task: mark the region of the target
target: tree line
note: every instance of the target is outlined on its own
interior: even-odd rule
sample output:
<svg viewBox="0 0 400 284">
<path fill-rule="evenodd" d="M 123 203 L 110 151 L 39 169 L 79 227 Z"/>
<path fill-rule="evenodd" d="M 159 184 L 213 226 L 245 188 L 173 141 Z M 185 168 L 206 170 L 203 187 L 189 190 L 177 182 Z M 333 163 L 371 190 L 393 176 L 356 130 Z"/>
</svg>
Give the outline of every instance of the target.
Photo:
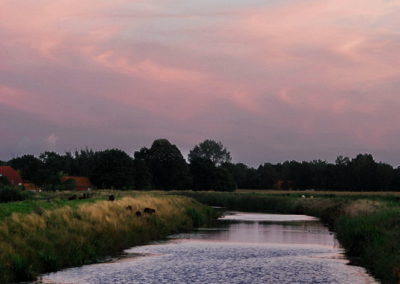
<svg viewBox="0 0 400 284">
<path fill-rule="evenodd" d="M 99 151 L 88 149 L 61 154 L 54 152 L 44 152 L 38 156 L 30 155 L 25 155 L 0 163 L 12 166 L 20 172 L 23 179 L 31 182 L 46 190 L 63 189 L 69 185 L 61 183 L 61 177 L 65 175 L 72 176 L 87 176 L 97 188 L 134 189 L 144 190 L 149 189 L 185 189 L 231 191 L 237 188 L 250 189 L 269 189 L 273 188 L 286 189 L 351 190 L 355 191 L 396 190 L 400 189 L 400 168 L 393 168 L 391 165 L 375 161 L 371 154 L 360 154 L 353 158 L 339 156 L 334 163 L 318 160 L 307 162 L 288 161 L 276 164 L 268 163 L 263 164 L 256 168 L 248 166 L 242 163 L 232 163 L 231 155 L 221 142 L 206 140 L 198 144 L 190 151 L 187 163 L 178 147 L 165 139 L 156 139 L 149 148 L 144 147 L 130 155 L 120 149 L 111 149 Z"/>
</svg>

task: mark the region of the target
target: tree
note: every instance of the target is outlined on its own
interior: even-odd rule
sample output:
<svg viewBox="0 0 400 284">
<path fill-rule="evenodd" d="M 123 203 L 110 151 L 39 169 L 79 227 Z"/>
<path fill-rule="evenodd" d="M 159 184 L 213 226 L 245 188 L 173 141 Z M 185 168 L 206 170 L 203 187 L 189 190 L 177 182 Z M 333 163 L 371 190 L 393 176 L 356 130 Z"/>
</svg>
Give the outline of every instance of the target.
<svg viewBox="0 0 400 284">
<path fill-rule="evenodd" d="M 134 154 L 136 159 L 145 161 L 151 172 L 153 179 L 153 183 L 156 188 L 163 189 L 183 189 L 189 186 L 191 182 L 188 167 L 185 160 L 177 146 L 172 144 L 166 139 L 157 139 L 152 144 L 151 149 L 143 148 Z"/>
<path fill-rule="evenodd" d="M 217 141 L 207 139 L 194 147 L 189 154 L 189 161 L 191 162 L 198 158 L 207 159 L 211 161 L 218 166 L 224 163 L 227 163 L 231 161 L 231 155 L 223 145 L 221 142 L 215 142 Z"/>
<path fill-rule="evenodd" d="M 149 168 L 144 160 L 135 159 L 134 162 L 134 170 L 135 174 L 134 175 L 135 185 L 135 189 L 143 190 L 144 189 L 150 189 L 152 186 L 152 176 Z"/>
<path fill-rule="evenodd" d="M 378 163 L 376 166 L 376 175 L 377 181 L 376 179 L 378 189 L 381 190 L 392 190 L 396 188 L 394 186 L 395 182 L 395 172 L 392 166 L 384 163 Z"/>
<path fill-rule="evenodd" d="M 70 172 L 70 169 L 72 157 L 68 157 L 67 155 L 61 155 L 55 152 L 51 152 L 47 151 L 39 155 L 39 159 L 43 162 L 45 168 L 53 172 Z"/>
<path fill-rule="evenodd" d="M 23 155 L 23 156 L 15 158 L 12 159 L 8 161 L 8 165 L 19 171 L 23 179 L 26 180 L 31 181 L 35 183 L 39 182 L 38 179 L 38 173 L 44 166 L 43 162 L 34 156 L 32 155 Z"/>
<path fill-rule="evenodd" d="M 87 177 L 91 176 L 92 173 L 94 169 L 94 166 L 97 164 L 98 152 L 95 152 L 91 149 L 86 148 L 86 149 L 78 151 L 76 151 L 73 155 L 73 163 L 71 167 L 71 175 L 81 176 L 85 176 Z"/>
<path fill-rule="evenodd" d="M 335 162 L 334 175 L 333 189 L 337 189 L 342 190 L 350 189 L 352 180 L 351 169 L 351 163 L 350 158 L 341 156 L 338 156 Z"/>
<path fill-rule="evenodd" d="M 257 173 L 260 184 L 258 186 L 259 188 L 266 189 L 272 189 L 274 185 L 274 184 L 278 179 L 278 175 L 273 165 L 269 163 L 265 163 L 264 165 L 260 165 L 257 170 Z"/>
<path fill-rule="evenodd" d="M 249 189 L 261 189 L 261 182 L 259 174 L 259 172 L 255 169 L 251 167 L 247 169 L 246 174 L 246 179 L 245 179 L 243 187 L 240 188 Z"/>
<path fill-rule="evenodd" d="M 190 164 L 190 171 L 192 175 L 193 179 L 193 189 L 198 190 L 209 190 L 214 188 L 216 177 L 216 168 L 214 164 L 210 160 L 201 158 L 195 158 Z"/>
<path fill-rule="evenodd" d="M 358 191 L 365 190 L 370 190 L 377 189 L 376 184 L 376 172 L 377 164 L 374 160 L 373 156 L 370 154 L 358 154 L 351 162 L 351 166 L 353 178 L 354 178 L 353 183 L 353 189 Z"/>
<path fill-rule="evenodd" d="M 226 169 L 221 167 L 217 168 L 216 167 L 215 178 L 215 183 L 213 187 L 213 189 L 217 190 L 218 191 L 234 191 L 237 187 L 233 177 L 230 172 Z"/>
<path fill-rule="evenodd" d="M 103 188 L 107 188 L 126 189 L 134 187 L 134 175 L 135 175 L 133 159 L 127 154 L 123 151 L 118 149 L 111 149 L 109 150 L 105 150 L 97 153 L 96 164 L 90 177 L 92 182 L 98 187 Z"/>
<path fill-rule="evenodd" d="M 228 169 L 221 167 L 216 167 L 213 162 L 207 159 L 201 158 L 197 158 L 192 161 L 190 165 L 190 170 L 193 177 L 193 188 L 196 190 L 209 190 L 228 191 L 232 191 L 236 189 L 236 184 L 233 176 Z"/>
<path fill-rule="evenodd" d="M 225 163 L 220 166 L 228 170 L 232 175 L 238 188 L 245 189 L 245 188 L 249 188 L 246 182 L 249 169 L 245 164 L 241 163 L 234 164 L 232 163 Z"/>
</svg>

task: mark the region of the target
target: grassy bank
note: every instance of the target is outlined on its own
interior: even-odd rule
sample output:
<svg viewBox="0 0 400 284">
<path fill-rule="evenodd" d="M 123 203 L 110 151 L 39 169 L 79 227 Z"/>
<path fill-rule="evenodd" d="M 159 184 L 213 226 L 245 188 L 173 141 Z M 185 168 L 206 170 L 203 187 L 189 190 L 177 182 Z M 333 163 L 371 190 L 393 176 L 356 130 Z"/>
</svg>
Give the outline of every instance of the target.
<svg viewBox="0 0 400 284">
<path fill-rule="evenodd" d="M 4 205 L 3 210 L 7 206 L 15 207 L 22 212 L 3 217 L 0 227 L 0 283 L 4 283 L 29 280 L 35 279 L 41 273 L 58 270 L 62 268 L 95 262 L 103 257 L 119 253 L 124 249 L 134 245 L 142 244 L 151 240 L 159 239 L 169 234 L 187 230 L 205 223 L 211 220 L 214 214 L 211 209 L 185 197 L 140 195 L 134 198 L 130 197 L 124 197 L 113 202 L 105 201 L 96 201 L 81 203 L 77 202 L 67 206 L 55 205 L 51 202 L 47 202 L 51 208 L 42 207 L 38 210 L 31 211 L 32 206 L 27 205 L 28 209 L 21 209 L 16 202 Z M 156 209 L 156 214 L 136 216 L 135 212 L 148 207 Z"/>
<path fill-rule="evenodd" d="M 302 198 L 302 193 L 291 193 L 275 192 L 271 194 L 263 192 L 254 192 L 250 193 L 242 192 L 229 193 L 207 192 L 182 192 L 181 194 L 192 197 L 205 204 L 226 207 L 232 210 L 259 212 L 306 214 L 318 217 L 335 231 L 338 239 L 345 249 L 348 256 L 354 263 L 366 267 L 370 273 L 385 283 L 400 283 L 400 206 L 396 194 L 389 195 L 369 194 L 363 195 L 358 193 L 356 197 L 351 194 L 332 193 L 328 196 L 308 193 L 308 197 Z"/>
</svg>

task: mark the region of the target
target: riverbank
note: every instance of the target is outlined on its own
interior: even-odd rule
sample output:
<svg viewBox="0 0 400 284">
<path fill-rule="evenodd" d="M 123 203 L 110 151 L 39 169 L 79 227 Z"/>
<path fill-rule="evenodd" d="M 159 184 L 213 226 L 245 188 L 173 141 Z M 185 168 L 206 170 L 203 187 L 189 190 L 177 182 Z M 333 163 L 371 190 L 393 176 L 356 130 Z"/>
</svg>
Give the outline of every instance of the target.
<svg viewBox="0 0 400 284">
<path fill-rule="evenodd" d="M 170 234 L 189 230 L 212 220 L 216 216 L 212 209 L 188 198 L 173 196 L 155 196 L 142 194 L 134 197 L 125 197 L 112 202 L 98 200 L 62 206 L 59 204 L 49 209 L 38 207 L 31 212 L 32 205 L 28 205 L 27 213 L 15 213 L 4 217 L 0 226 L 0 283 L 4 283 L 33 280 L 40 274 L 47 272 L 56 271 L 62 268 L 97 262 L 105 257 L 119 254 L 126 248 L 162 238 Z M 13 206 L 19 208 L 21 212 L 25 210 L 23 203 L 10 203 L 2 207 Z M 143 213 L 144 208 L 153 208 L 157 211 L 153 214 Z M 137 216 L 136 211 L 141 211 L 141 216 Z"/>
<path fill-rule="evenodd" d="M 400 206 L 396 200 L 397 196 L 377 195 L 372 196 L 359 194 L 355 196 L 351 195 L 332 194 L 323 196 L 310 192 L 307 196 L 303 194 L 292 194 L 257 192 L 247 193 L 243 192 L 233 193 L 207 192 L 181 192 L 180 194 L 191 197 L 205 204 L 224 207 L 234 210 L 253 212 L 264 212 L 292 214 L 305 214 L 318 217 L 332 229 L 336 232 L 336 236 L 344 248 L 348 257 L 355 263 L 366 267 L 371 274 L 384 283 L 399 283 L 400 279 Z"/>
</svg>

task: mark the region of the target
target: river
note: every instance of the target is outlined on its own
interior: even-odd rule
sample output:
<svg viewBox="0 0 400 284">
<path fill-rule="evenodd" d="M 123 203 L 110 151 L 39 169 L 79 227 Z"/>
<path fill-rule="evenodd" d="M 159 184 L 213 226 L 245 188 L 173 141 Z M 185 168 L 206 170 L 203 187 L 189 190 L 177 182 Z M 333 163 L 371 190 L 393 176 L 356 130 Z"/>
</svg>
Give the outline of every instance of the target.
<svg viewBox="0 0 400 284">
<path fill-rule="evenodd" d="M 378 283 L 360 267 L 347 265 L 348 261 L 344 258 L 342 249 L 332 233 L 315 218 L 301 215 L 260 214 L 252 213 L 233 212 L 219 219 L 215 226 L 208 228 L 201 228 L 186 234 L 171 235 L 166 241 L 156 242 L 147 245 L 134 247 L 125 251 L 125 256 L 109 262 L 67 269 L 45 275 L 41 278 L 41 283 L 83 284 L 114 283 L 189 283 L 270 284 L 319 284 L 367 284 Z"/>
</svg>

